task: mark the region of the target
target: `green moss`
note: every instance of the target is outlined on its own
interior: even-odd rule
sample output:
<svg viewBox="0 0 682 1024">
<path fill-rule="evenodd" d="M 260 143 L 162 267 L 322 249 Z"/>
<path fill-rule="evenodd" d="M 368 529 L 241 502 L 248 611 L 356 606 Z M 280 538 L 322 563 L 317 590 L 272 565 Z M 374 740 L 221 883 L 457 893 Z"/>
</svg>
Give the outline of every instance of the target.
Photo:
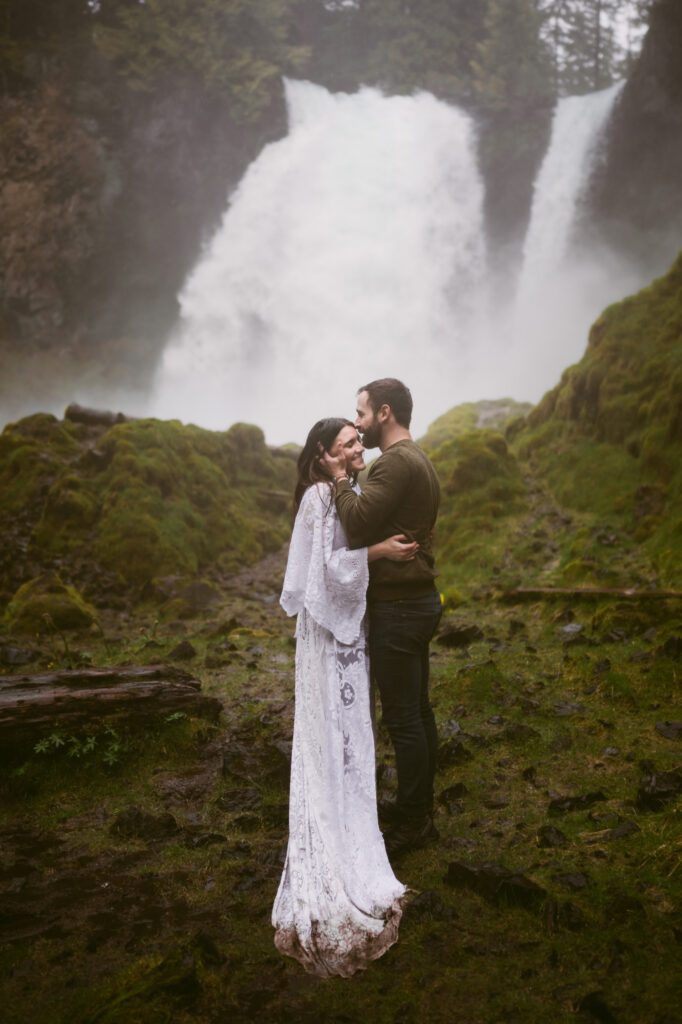
<svg viewBox="0 0 682 1024">
<path fill-rule="evenodd" d="M 61 630 L 71 630 L 87 628 L 97 620 L 97 614 L 94 608 L 84 600 L 74 587 L 65 585 L 58 576 L 52 573 L 46 573 L 22 585 L 9 603 L 3 620 L 12 633 L 18 633 L 35 635 L 51 633 L 54 628 Z"/>
<path fill-rule="evenodd" d="M 523 489 L 516 459 L 510 452 L 503 436 L 489 431 L 472 431 L 442 445 L 433 455 L 432 459 L 448 494 L 481 498 L 482 494 L 493 500 L 505 500 L 519 494 Z"/>
<path fill-rule="evenodd" d="M 591 624 L 592 629 L 596 634 L 607 635 L 615 631 L 625 637 L 639 636 L 648 629 L 664 620 L 670 610 L 662 603 L 636 604 L 631 602 L 615 601 L 602 605 L 594 615 Z"/>
<path fill-rule="evenodd" d="M 63 469 L 67 459 L 72 458 L 77 448 L 70 425 L 61 423 L 53 415 L 39 413 L 7 426 L 0 435 L 0 514 L 11 515 L 24 511 L 30 506 L 44 498 L 55 479 Z"/>
<path fill-rule="evenodd" d="M 96 521 L 99 511 L 98 501 L 81 478 L 72 473 L 68 473 L 59 478 L 49 490 L 41 518 L 34 535 L 35 542 L 46 551 L 55 552 L 78 546 L 82 543 L 81 531 L 86 530 Z"/>
<path fill-rule="evenodd" d="M 637 294 L 609 307 L 592 327 L 584 359 L 565 371 L 558 386 L 548 393 L 527 418 L 527 423 L 513 434 L 514 451 L 564 507 L 600 517 L 612 518 L 646 548 L 666 584 L 682 583 L 682 541 L 672 525 L 674 521 L 672 494 L 679 493 L 682 475 L 678 449 L 682 425 L 682 254 L 668 274 Z M 659 489 L 667 497 L 654 508 L 643 509 L 642 496 L 650 488 Z M 569 575 L 581 570 L 572 565 Z"/>
<path fill-rule="evenodd" d="M 214 562 L 236 568 L 282 545 L 290 530 L 289 508 L 295 473 L 295 456 L 267 448 L 261 429 L 241 423 L 220 434 L 173 421 L 141 420 L 113 425 L 98 438 L 96 458 L 91 450 L 92 440 L 51 416 L 39 415 L 9 426 L 0 437 L 0 509 L 7 517 L 29 510 L 33 522 L 32 551 L 36 556 L 56 554 L 89 558 L 118 573 L 129 585 L 138 585 L 157 576 L 171 574 L 193 575 Z"/>
<path fill-rule="evenodd" d="M 440 586 L 446 592 L 451 586 L 463 596 L 485 576 L 489 578 L 495 566 L 501 562 L 515 515 L 521 514 L 526 508 L 525 488 L 518 463 L 501 434 L 477 429 L 441 445 L 431 456 L 442 485 L 441 507 L 435 535 L 437 565 L 441 573 Z"/>
<path fill-rule="evenodd" d="M 425 449 L 435 449 L 447 441 L 452 440 L 475 429 L 488 429 L 501 432 L 511 421 L 526 415 L 533 407 L 528 403 L 521 403 L 509 398 L 494 401 L 481 401 L 474 403 L 464 403 L 455 407 L 434 421 L 419 442 Z"/>
</svg>

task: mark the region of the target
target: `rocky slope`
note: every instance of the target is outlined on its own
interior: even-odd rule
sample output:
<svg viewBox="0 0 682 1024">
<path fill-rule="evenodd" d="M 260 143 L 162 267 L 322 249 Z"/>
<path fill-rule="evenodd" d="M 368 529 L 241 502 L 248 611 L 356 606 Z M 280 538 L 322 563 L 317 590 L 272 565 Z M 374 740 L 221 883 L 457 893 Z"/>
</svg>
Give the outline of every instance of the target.
<svg viewBox="0 0 682 1024">
<path fill-rule="evenodd" d="M 443 590 L 456 603 L 486 580 L 489 587 L 590 585 L 638 589 L 682 586 L 682 537 L 680 513 L 682 478 L 679 456 L 682 415 L 682 255 L 667 274 L 637 294 L 609 307 L 593 325 L 582 361 L 564 371 L 560 383 L 531 411 L 493 429 L 475 429 L 481 406 L 459 406 L 434 424 L 424 439 L 434 444 L 430 454 L 442 478 L 443 498 L 437 536 Z"/>
</svg>

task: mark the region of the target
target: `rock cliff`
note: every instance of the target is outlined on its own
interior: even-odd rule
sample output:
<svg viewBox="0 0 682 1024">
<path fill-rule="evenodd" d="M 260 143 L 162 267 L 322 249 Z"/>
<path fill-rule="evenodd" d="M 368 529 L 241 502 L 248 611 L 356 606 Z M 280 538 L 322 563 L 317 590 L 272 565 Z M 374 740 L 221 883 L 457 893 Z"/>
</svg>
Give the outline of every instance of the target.
<svg viewBox="0 0 682 1024">
<path fill-rule="evenodd" d="M 594 181 L 591 199 L 592 212 L 597 232 L 618 250 L 629 252 L 646 266 L 661 269 L 672 260 L 680 247 L 682 236 L 682 51 L 682 6 L 678 0 L 657 0 L 651 11 L 649 28 L 640 57 L 629 78 L 613 116 L 603 164 Z"/>
<path fill-rule="evenodd" d="M 3 375 L 12 376 L 13 357 L 60 352 L 66 368 L 83 360 L 97 360 L 105 379 L 109 367 L 139 383 L 153 368 L 161 345 L 177 314 L 177 292 L 224 207 L 228 193 L 265 141 L 286 131 L 283 99 L 276 100 L 264 119 L 247 127 L 235 126 L 217 100 L 208 101 L 204 95 L 171 85 L 154 95 L 132 92 L 95 51 L 80 44 L 36 73 L 30 88 L 0 100 L 5 145 L 0 156 L 0 219 L 5 227 L 0 242 L 0 339 L 4 348 Z"/>
</svg>

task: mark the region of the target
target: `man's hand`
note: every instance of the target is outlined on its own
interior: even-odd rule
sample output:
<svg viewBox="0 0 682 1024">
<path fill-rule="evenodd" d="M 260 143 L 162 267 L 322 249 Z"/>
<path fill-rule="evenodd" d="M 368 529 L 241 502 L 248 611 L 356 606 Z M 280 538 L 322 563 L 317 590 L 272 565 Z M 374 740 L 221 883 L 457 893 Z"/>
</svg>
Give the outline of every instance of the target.
<svg viewBox="0 0 682 1024">
<path fill-rule="evenodd" d="M 329 451 L 324 450 L 321 445 L 318 445 L 319 453 L 318 460 L 318 464 L 323 472 L 333 480 L 340 478 L 347 478 L 346 459 L 343 451 L 339 451 L 337 455 L 331 455 Z"/>
</svg>

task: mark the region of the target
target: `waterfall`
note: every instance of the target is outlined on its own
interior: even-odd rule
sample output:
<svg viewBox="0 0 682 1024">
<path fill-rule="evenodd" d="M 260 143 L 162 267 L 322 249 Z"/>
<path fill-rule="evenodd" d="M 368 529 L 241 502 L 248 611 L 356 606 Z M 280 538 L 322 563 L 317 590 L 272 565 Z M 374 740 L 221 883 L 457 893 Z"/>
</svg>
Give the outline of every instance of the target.
<svg viewBox="0 0 682 1024">
<path fill-rule="evenodd" d="M 334 94 L 312 83 L 286 81 L 289 135 L 265 147 L 234 192 L 222 222 L 181 292 L 181 323 L 168 345 L 157 377 L 151 413 L 222 430 L 239 419 L 261 425 L 269 442 L 303 441 L 311 424 L 322 415 L 353 415 L 357 387 L 378 376 L 397 376 L 409 383 L 415 399 L 415 432 L 420 433 L 436 415 L 467 397 L 467 373 L 474 357 L 473 325 L 480 311 L 485 273 L 482 184 L 477 168 L 473 124 L 467 115 L 427 94 L 389 97 L 367 87 L 352 95 Z"/>
<path fill-rule="evenodd" d="M 511 392 L 536 402 L 545 390 L 557 383 L 564 369 L 582 357 L 590 325 L 605 307 L 643 284 L 625 257 L 580 240 L 581 208 L 610 115 L 624 83 L 620 82 L 594 94 L 560 99 L 555 112 L 549 146 L 535 183 L 530 220 L 524 246 L 516 300 L 509 318 L 510 349 L 507 358 L 507 378 Z"/>
<path fill-rule="evenodd" d="M 616 100 L 625 83 L 621 81 L 606 89 L 588 95 L 567 97 L 560 100 L 555 112 L 549 146 L 534 186 L 530 221 L 523 252 L 523 265 L 519 288 L 520 302 L 543 286 L 543 282 L 558 271 L 569 248 L 580 202 L 584 195 L 600 140 Z"/>
<path fill-rule="evenodd" d="M 561 100 L 557 106 L 549 148 L 537 179 L 518 288 L 512 307 L 488 291 L 483 218 L 483 187 L 477 167 L 474 128 L 468 115 L 426 93 L 390 98 L 366 87 L 354 94 L 333 94 L 312 83 L 286 81 L 289 135 L 263 148 L 232 195 L 223 220 L 182 290 L 179 327 L 166 347 L 149 413 L 221 430 L 240 419 L 262 426 L 270 443 L 301 442 L 315 419 L 327 415 L 353 415 L 356 388 L 376 377 L 397 376 L 408 382 L 415 400 L 414 434 L 418 437 L 435 417 L 460 402 L 508 396 L 536 402 L 584 352 L 589 326 L 606 305 L 642 285 L 622 258 L 610 252 L 581 249 L 576 234 L 579 213 L 606 124 L 622 84 L 595 94 Z"/>
</svg>

